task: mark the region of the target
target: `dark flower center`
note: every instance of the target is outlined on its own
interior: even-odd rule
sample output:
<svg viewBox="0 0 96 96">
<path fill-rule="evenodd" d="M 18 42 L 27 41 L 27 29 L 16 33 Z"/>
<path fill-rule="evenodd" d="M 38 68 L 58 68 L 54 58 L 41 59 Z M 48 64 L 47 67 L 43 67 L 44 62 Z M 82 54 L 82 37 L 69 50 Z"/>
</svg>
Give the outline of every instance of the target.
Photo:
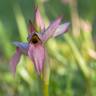
<svg viewBox="0 0 96 96">
<path fill-rule="evenodd" d="M 37 34 L 34 34 L 31 39 L 30 42 L 34 44 L 38 43 L 40 40 Z"/>
</svg>

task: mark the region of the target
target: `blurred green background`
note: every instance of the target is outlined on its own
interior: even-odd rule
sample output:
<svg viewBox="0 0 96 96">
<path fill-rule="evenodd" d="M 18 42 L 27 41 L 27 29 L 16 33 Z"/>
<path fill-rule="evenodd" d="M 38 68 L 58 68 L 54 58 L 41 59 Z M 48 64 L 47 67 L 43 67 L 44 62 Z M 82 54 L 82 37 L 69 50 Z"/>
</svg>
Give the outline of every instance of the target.
<svg viewBox="0 0 96 96">
<path fill-rule="evenodd" d="M 11 44 L 14 41 L 22 41 L 26 42 L 28 22 L 30 18 L 32 21 L 34 17 L 34 5 L 38 5 L 39 8 L 41 13 L 44 18 L 46 26 L 50 22 L 54 21 L 58 16 L 63 15 L 63 18 L 62 23 L 66 22 L 67 21 L 71 23 L 71 25 L 67 33 L 62 36 L 59 37 L 54 39 L 50 39 L 46 45 L 47 49 L 48 49 L 48 53 L 50 60 L 50 67 L 51 69 L 49 85 L 49 96 L 96 96 L 96 50 L 95 52 L 96 40 L 96 0 L 0 0 L 0 96 L 39 96 L 39 92 L 38 81 L 32 62 L 26 56 L 22 56 L 22 57 L 17 67 L 16 76 L 15 78 L 13 77 L 11 71 L 10 73 L 9 63 L 11 58 L 15 51 L 15 46 Z"/>
</svg>

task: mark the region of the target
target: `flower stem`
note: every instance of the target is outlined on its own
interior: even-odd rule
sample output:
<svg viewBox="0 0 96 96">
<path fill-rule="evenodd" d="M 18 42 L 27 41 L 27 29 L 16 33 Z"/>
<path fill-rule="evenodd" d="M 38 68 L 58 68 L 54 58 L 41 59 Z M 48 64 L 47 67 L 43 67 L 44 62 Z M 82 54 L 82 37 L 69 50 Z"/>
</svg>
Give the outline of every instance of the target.
<svg viewBox="0 0 96 96">
<path fill-rule="evenodd" d="M 43 82 L 43 96 L 49 96 L 48 87 L 49 84 L 45 82 Z"/>
<path fill-rule="evenodd" d="M 38 96 L 49 96 L 49 94 L 48 89 L 49 85 L 48 81 L 44 80 L 45 79 L 41 77 L 43 76 L 38 76 L 39 89 L 39 92 Z"/>
<path fill-rule="evenodd" d="M 38 76 L 38 82 L 39 90 L 38 88 L 39 92 L 38 90 L 38 96 L 43 96 L 42 92 L 43 94 L 42 89 L 42 81 L 40 76 Z"/>
</svg>

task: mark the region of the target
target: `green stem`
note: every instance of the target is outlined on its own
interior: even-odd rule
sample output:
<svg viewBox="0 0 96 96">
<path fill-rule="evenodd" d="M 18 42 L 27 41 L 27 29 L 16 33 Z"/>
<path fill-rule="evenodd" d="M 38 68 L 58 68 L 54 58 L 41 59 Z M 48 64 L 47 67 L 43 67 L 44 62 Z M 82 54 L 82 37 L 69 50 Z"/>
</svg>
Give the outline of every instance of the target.
<svg viewBox="0 0 96 96">
<path fill-rule="evenodd" d="M 48 87 L 49 84 L 45 82 L 43 82 L 43 96 L 49 96 Z"/>
<path fill-rule="evenodd" d="M 45 79 L 40 76 L 38 76 L 38 82 L 39 88 L 39 92 L 38 96 L 49 96 L 49 94 L 48 89 L 49 85 L 48 81 L 44 80 Z"/>
<path fill-rule="evenodd" d="M 43 96 L 42 93 L 42 81 L 39 75 L 38 77 L 38 88 L 39 86 L 38 92 L 38 96 Z"/>
</svg>

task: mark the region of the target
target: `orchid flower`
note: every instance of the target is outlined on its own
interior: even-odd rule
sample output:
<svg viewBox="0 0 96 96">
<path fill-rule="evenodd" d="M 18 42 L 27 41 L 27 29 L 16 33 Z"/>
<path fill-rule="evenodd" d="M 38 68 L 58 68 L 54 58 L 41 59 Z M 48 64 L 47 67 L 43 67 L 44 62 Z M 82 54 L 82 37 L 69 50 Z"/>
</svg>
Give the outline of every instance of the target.
<svg viewBox="0 0 96 96">
<path fill-rule="evenodd" d="M 10 62 L 11 71 L 12 71 L 14 75 L 16 71 L 16 67 L 19 62 L 21 55 L 24 54 L 28 56 L 29 56 L 29 57 L 32 61 L 35 67 L 37 74 L 40 75 L 43 69 L 43 68 L 45 61 L 46 53 L 45 55 L 46 51 L 45 53 L 45 47 L 44 45 L 46 41 L 52 37 L 56 37 L 62 34 L 68 30 L 69 24 L 68 22 L 64 23 L 65 24 L 60 24 L 62 19 L 62 17 L 57 18 L 57 19 L 48 26 L 48 28 L 45 28 L 45 26 L 39 10 L 38 7 L 35 11 L 35 17 L 34 21 L 35 20 L 34 24 L 30 21 L 32 20 L 29 20 L 28 35 L 27 40 L 28 38 L 28 42 L 27 43 L 17 42 L 18 41 L 12 43 L 16 46 L 16 52 L 13 56 Z"/>
</svg>

